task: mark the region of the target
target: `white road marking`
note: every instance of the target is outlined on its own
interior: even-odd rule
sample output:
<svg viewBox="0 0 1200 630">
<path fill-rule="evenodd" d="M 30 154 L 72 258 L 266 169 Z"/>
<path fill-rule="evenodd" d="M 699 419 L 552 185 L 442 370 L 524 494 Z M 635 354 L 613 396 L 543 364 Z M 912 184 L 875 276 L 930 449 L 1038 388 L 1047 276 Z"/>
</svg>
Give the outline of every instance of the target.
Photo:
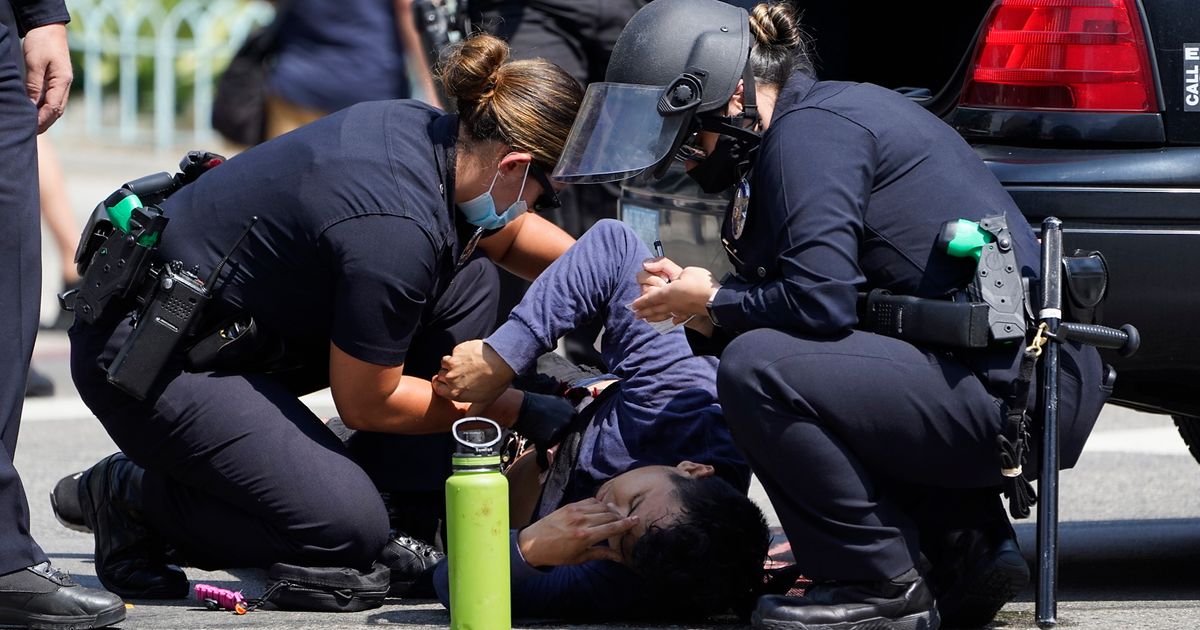
<svg viewBox="0 0 1200 630">
<path fill-rule="evenodd" d="M 25 400 L 22 422 L 39 422 L 86 419 L 90 419 L 94 416 L 80 398 L 73 396 L 63 396 L 46 398 L 33 398 Z M 327 418 L 336 414 L 336 409 L 330 391 L 326 389 L 300 398 L 318 417 Z"/>
<path fill-rule="evenodd" d="M 1190 456 L 1187 446 L 1174 426 L 1093 432 L 1085 446 L 1084 452 L 1109 452 Z"/>
</svg>

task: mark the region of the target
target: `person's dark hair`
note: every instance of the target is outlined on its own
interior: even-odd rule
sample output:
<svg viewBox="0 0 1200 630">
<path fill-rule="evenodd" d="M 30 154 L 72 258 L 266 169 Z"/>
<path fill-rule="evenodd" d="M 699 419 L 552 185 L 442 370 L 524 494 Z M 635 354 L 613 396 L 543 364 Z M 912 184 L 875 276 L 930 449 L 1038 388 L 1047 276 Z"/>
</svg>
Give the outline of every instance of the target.
<svg viewBox="0 0 1200 630">
<path fill-rule="evenodd" d="M 675 619 L 697 619 L 727 611 L 762 583 L 764 561 L 767 556 L 770 538 L 764 514 L 747 496 L 719 477 L 681 477 L 675 478 L 675 493 L 682 505 L 682 514 L 673 522 L 660 526 L 651 525 L 631 550 L 630 565 L 645 581 L 655 602 L 655 609 L 664 617 Z"/>
<path fill-rule="evenodd" d="M 531 153 L 535 162 L 548 173 L 557 164 L 582 99 L 582 89 L 574 78 L 561 68 L 543 59 L 508 61 L 509 47 L 503 40 L 487 34 L 478 34 L 447 49 L 441 57 L 436 72 L 449 98 L 453 100 L 470 141 L 499 141 L 518 151 Z"/>
<path fill-rule="evenodd" d="M 758 83 L 780 88 L 794 72 L 799 71 L 809 75 L 814 73 L 807 36 L 800 27 L 794 9 L 787 3 L 768 2 L 756 5 L 750 17 L 750 26 L 755 42 L 751 49 L 749 61 L 753 73 Z"/>
</svg>

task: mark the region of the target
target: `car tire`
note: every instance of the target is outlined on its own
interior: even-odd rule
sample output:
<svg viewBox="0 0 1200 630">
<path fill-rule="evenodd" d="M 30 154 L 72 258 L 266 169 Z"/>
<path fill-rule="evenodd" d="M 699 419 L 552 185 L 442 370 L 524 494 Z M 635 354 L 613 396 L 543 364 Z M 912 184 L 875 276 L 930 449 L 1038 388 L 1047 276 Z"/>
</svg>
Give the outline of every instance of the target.
<svg viewBox="0 0 1200 630">
<path fill-rule="evenodd" d="M 1172 415 L 1174 421 L 1181 436 L 1195 459 L 1200 463 L 1200 418 L 1196 417 L 1177 415 Z"/>
</svg>

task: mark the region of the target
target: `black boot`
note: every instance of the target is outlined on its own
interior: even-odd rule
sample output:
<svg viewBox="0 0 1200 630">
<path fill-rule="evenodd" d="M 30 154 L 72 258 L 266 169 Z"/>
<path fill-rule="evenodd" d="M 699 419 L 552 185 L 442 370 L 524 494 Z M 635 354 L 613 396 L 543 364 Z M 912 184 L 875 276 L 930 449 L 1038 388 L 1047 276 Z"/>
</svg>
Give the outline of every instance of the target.
<svg viewBox="0 0 1200 630">
<path fill-rule="evenodd" d="M 52 512 L 60 523 L 69 529 L 86 533 L 91 533 L 92 531 L 85 521 L 79 495 L 80 486 L 79 481 L 84 472 L 78 472 L 60 479 L 50 493 Z"/>
<path fill-rule="evenodd" d="M 85 523 L 95 534 L 95 565 L 98 578 L 108 590 L 127 598 L 175 599 L 188 597 L 188 582 L 182 570 L 168 565 L 164 558 L 165 546 L 146 526 L 142 517 L 141 484 L 143 470 L 119 452 L 101 460 L 79 478 L 79 496 Z"/>
<path fill-rule="evenodd" d="M 931 558 L 930 581 L 944 625 L 951 628 L 980 628 L 990 623 L 1002 607 L 1025 589 L 1030 580 L 1030 571 L 1020 551 L 1010 524 L 1006 518 L 999 526 L 949 531 L 942 536 L 936 558 Z"/>
<path fill-rule="evenodd" d="M 388 594 L 392 597 L 427 598 L 435 598 L 436 594 L 433 588 L 432 577 L 434 567 L 446 556 L 429 544 L 401 533 L 390 540 L 384 547 L 379 562 L 391 568 L 391 583 Z"/>
<path fill-rule="evenodd" d="M 48 561 L 0 577 L 0 628 L 70 628 L 74 629 L 101 628 L 124 621 L 126 616 L 124 602 L 114 594 L 101 590 L 82 587 L 76 583 L 64 572 L 52 567 Z"/>
<path fill-rule="evenodd" d="M 833 582 L 817 583 L 808 589 L 803 597 L 772 595 L 761 597 L 752 618 L 752 627 L 757 629 L 778 630 L 831 630 L 847 628 L 871 628 L 875 630 L 936 630 L 939 625 L 939 616 L 931 593 L 915 569 L 911 569 L 905 573 L 892 579 L 875 582 Z"/>
</svg>

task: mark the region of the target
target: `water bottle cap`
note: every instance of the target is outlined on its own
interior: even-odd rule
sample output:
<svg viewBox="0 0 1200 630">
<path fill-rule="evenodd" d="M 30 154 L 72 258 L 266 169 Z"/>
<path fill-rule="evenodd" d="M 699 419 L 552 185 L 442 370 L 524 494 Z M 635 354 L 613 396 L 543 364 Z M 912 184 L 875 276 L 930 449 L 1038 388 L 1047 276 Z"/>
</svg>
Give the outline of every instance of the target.
<svg viewBox="0 0 1200 630">
<path fill-rule="evenodd" d="M 482 417 L 466 417 L 455 422 L 452 426 L 452 434 L 458 445 L 456 456 L 490 457 L 499 455 L 499 444 L 503 436 L 503 430 L 498 423 L 488 418 Z"/>
</svg>

